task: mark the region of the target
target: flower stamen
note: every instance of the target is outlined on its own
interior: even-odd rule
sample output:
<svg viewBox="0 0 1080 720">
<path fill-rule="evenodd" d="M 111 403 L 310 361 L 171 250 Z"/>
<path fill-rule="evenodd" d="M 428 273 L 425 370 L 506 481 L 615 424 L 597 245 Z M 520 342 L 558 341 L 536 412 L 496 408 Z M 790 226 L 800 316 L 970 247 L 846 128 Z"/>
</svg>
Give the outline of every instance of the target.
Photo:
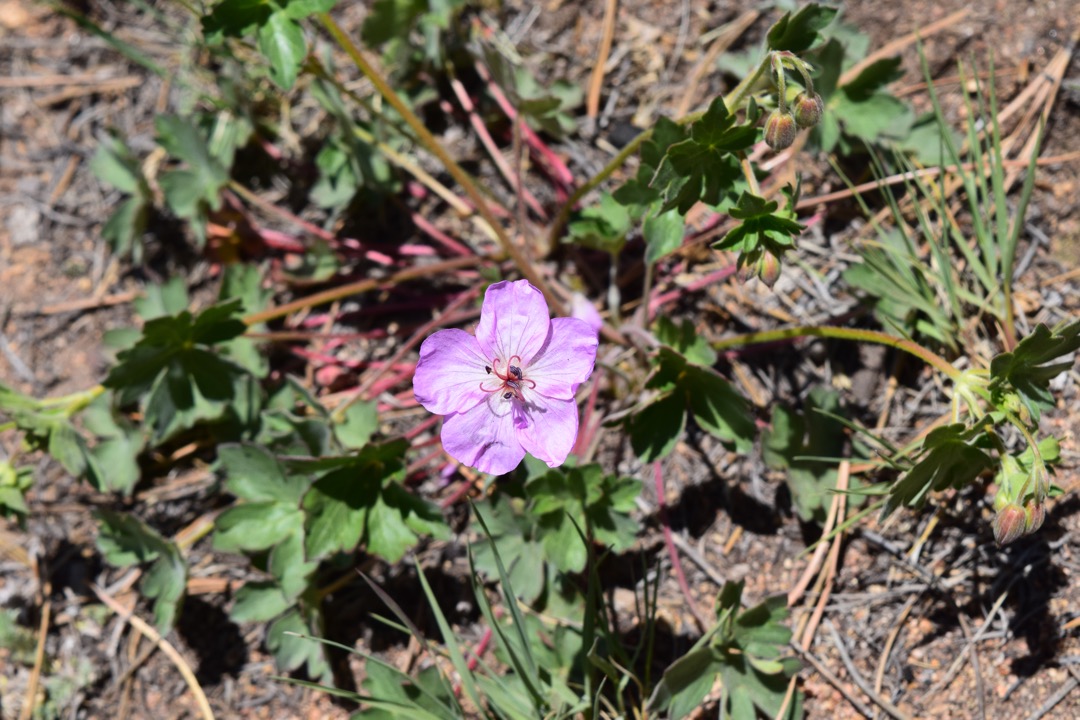
<svg viewBox="0 0 1080 720">
<path fill-rule="evenodd" d="M 508 400 L 514 398 L 522 402 L 525 401 L 522 392 L 523 388 L 533 389 L 537 386 L 535 382 L 524 377 L 520 356 L 514 355 L 506 362 L 505 371 L 499 369 L 503 361 L 499 358 L 494 358 L 490 366 L 485 365 L 485 373 L 494 375 L 501 382 L 498 386 L 491 388 L 485 387 L 484 383 L 480 382 L 480 389 L 487 393 L 503 391 L 503 398 Z"/>
</svg>

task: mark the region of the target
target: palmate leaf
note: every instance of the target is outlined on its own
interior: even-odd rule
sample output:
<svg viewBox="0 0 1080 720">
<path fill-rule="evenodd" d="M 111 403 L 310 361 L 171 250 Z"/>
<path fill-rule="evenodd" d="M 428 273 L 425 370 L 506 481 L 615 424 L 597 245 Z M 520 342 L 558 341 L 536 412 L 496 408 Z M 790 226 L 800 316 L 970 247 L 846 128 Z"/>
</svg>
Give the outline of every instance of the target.
<svg viewBox="0 0 1080 720">
<path fill-rule="evenodd" d="M 213 306 L 196 315 L 183 311 L 174 316 L 164 316 L 146 322 L 140 339 L 131 347 L 118 353 L 117 362 L 103 384 L 116 391 L 117 402 L 122 406 L 141 402 L 147 424 L 152 428 L 154 441 L 160 441 L 179 430 L 188 428 L 202 420 L 213 420 L 253 399 L 245 381 L 248 376 L 243 368 L 215 352 L 213 346 L 239 336 L 247 328 L 237 315 L 241 302 L 235 300 Z"/>
<path fill-rule="evenodd" d="M 756 426 L 744 400 L 732 386 L 711 368 L 691 363 L 675 349 L 665 346 L 657 352 L 657 364 L 646 387 L 662 391 L 641 405 L 627 420 L 632 450 L 644 462 L 652 462 L 669 454 L 683 433 L 687 411 L 702 429 L 742 452 L 751 449 L 756 432 Z"/>
<path fill-rule="evenodd" d="M 1010 389 L 1015 390 L 1036 423 L 1042 411 L 1053 406 L 1053 397 L 1049 389 L 1049 381 L 1072 366 L 1076 360 L 1054 362 L 1080 349 L 1080 321 L 1059 324 L 1052 329 L 1041 323 L 1037 325 L 1030 335 L 1021 340 L 1013 351 L 999 354 L 991 362 L 989 386 L 997 402 L 1001 402 Z"/>
<path fill-rule="evenodd" d="M 937 428 L 930 432 L 923 441 L 921 459 L 904 474 L 892 487 L 882 513 L 883 519 L 901 506 L 919 506 L 924 503 L 930 492 L 961 487 L 972 481 L 993 465 L 992 457 L 974 444 L 986 431 L 991 418 L 987 417 L 973 426 L 957 423 Z"/>
<path fill-rule="evenodd" d="M 845 437 L 843 426 L 829 415 L 839 410 L 839 393 L 822 386 L 812 389 L 801 413 L 785 407 L 778 407 L 773 413 L 770 428 L 764 432 L 762 447 L 763 459 L 769 467 L 787 470 L 787 483 L 792 495 L 793 503 L 800 517 L 807 522 L 823 522 L 825 518 L 826 502 L 830 492 L 835 488 L 836 464 L 809 458 L 836 457 L 842 450 Z M 816 413 L 819 408 L 829 414 Z"/>
<path fill-rule="evenodd" d="M 748 148 L 756 141 L 758 130 L 752 124 L 736 125 L 736 117 L 729 113 L 722 97 L 717 96 L 704 114 L 693 124 L 688 138 L 669 146 L 650 183 L 661 195 L 663 202 L 660 213 L 676 208 L 684 216 L 698 200 L 716 206 L 732 191 L 741 175 L 741 169 L 735 153 Z"/>
<path fill-rule="evenodd" d="M 725 700 L 721 715 L 726 717 L 751 719 L 762 713 L 769 717 L 777 717 L 785 699 L 790 678 L 798 672 L 799 661 L 783 655 L 792 633 L 784 624 L 787 617 L 786 598 L 779 595 L 739 613 L 743 584 L 728 582 L 721 591 L 716 604 L 716 623 L 711 632 L 706 634 L 707 642 L 701 642 L 667 669 L 649 701 L 649 707 L 655 711 L 667 710 L 666 718 L 679 719 L 699 708 L 718 676 L 722 679 Z M 801 718 L 801 693 L 797 693 L 782 718 Z"/>
<path fill-rule="evenodd" d="M 135 564 L 151 563 L 141 583 L 142 594 L 155 599 L 154 612 L 156 626 L 165 634 L 174 623 L 186 589 L 187 567 L 179 548 L 133 515 L 101 509 L 94 513 L 99 522 L 98 548 L 106 562 L 118 567 L 125 567 Z"/>
<path fill-rule="evenodd" d="M 812 47 L 819 39 L 819 32 L 831 23 L 838 12 L 838 8 L 822 6 L 815 3 L 811 3 L 794 13 L 786 13 L 767 32 L 767 43 L 770 50 L 800 53 Z"/>
<path fill-rule="evenodd" d="M 798 189 L 788 186 L 784 191 L 787 201 L 783 210 L 779 210 L 779 202 L 770 201 L 745 191 L 740 195 L 735 207 L 729 212 L 734 219 L 740 220 L 740 224 L 727 233 L 720 241 L 714 244 L 714 248 L 735 250 L 744 254 L 749 254 L 762 247 L 775 255 L 794 245 L 794 240 L 805 228 L 794 219 L 794 208 L 796 204 Z"/>
<path fill-rule="evenodd" d="M 320 558 L 337 551 L 350 551 L 363 541 L 369 553 L 380 556 L 390 562 L 396 562 L 419 540 L 419 533 L 445 537 L 447 530 L 438 509 L 426 501 L 413 495 L 400 485 L 404 475 L 403 457 L 408 444 L 403 441 L 395 441 L 379 445 L 369 445 L 356 456 L 342 459 L 346 462 L 339 468 L 332 470 L 316 481 L 303 500 L 306 521 L 305 554 L 307 558 Z"/>
<path fill-rule="evenodd" d="M 311 635 L 319 636 L 325 633 L 319 622 L 319 614 L 315 611 L 308 612 L 307 617 L 298 609 L 293 609 L 273 622 L 267 631 L 266 644 L 275 657 L 275 663 L 280 672 L 290 672 L 306 665 L 307 674 L 313 678 L 329 681 L 332 676 L 331 668 L 326 659 L 322 645 L 309 637 L 299 637 Z"/>
</svg>

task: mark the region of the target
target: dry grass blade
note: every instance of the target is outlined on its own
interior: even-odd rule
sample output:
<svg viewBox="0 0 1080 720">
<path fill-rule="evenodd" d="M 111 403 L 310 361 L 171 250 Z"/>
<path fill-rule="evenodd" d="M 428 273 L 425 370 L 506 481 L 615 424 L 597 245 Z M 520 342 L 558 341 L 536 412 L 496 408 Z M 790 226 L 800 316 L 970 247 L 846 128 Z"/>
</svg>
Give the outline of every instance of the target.
<svg viewBox="0 0 1080 720">
<path fill-rule="evenodd" d="M 100 601 L 154 644 L 167 656 L 180 673 L 191 692 L 202 716 L 206 720 L 214 720 L 214 715 L 207 698 L 191 668 L 174 646 L 162 637 L 154 628 L 137 616 L 129 612 L 113 598 L 96 585 L 91 584 L 91 589 Z"/>
<path fill-rule="evenodd" d="M 618 0 L 605 0 L 605 7 L 601 42 L 590 79 L 587 95 L 586 108 L 587 117 L 594 122 L 599 114 L 599 107 L 606 65 L 610 54 L 615 32 L 618 4 Z"/>
</svg>

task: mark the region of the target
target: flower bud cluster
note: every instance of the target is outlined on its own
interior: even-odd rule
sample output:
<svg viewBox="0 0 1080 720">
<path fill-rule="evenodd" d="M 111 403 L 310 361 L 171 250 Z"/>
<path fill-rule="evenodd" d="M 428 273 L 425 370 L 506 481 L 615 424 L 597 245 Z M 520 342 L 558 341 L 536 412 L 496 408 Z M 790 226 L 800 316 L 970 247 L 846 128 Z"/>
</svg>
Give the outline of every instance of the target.
<svg viewBox="0 0 1080 720">
<path fill-rule="evenodd" d="M 775 53 L 772 60 L 773 70 L 775 74 L 778 93 L 778 108 L 771 113 L 766 122 L 763 140 L 775 151 L 780 151 L 791 146 L 799 129 L 808 129 L 814 127 L 821 121 L 824 111 L 824 104 L 820 95 L 814 91 L 808 65 L 790 53 Z M 799 92 L 793 101 L 789 103 L 786 94 L 786 84 L 785 71 L 788 67 L 802 75 L 806 90 Z"/>
</svg>

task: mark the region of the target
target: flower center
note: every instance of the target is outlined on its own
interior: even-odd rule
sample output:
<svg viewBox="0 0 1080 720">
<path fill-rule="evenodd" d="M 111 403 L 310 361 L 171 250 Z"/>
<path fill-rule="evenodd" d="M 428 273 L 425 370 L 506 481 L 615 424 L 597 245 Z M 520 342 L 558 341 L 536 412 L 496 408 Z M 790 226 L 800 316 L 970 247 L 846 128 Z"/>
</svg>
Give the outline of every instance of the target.
<svg viewBox="0 0 1080 720">
<path fill-rule="evenodd" d="M 485 371 L 493 377 L 489 380 L 480 383 L 480 390 L 489 393 L 500 392 L 505 400 L 516 399 L 525 402 L 521 391 L 525 388 L 536 388 L 536 382 L 525 378 L 521 365 L 521 358 L 516 355 L 511 357 L 503 368 L 501 358 L 493 358 L 491 366 L 485 366 Z"/>
</svg>

